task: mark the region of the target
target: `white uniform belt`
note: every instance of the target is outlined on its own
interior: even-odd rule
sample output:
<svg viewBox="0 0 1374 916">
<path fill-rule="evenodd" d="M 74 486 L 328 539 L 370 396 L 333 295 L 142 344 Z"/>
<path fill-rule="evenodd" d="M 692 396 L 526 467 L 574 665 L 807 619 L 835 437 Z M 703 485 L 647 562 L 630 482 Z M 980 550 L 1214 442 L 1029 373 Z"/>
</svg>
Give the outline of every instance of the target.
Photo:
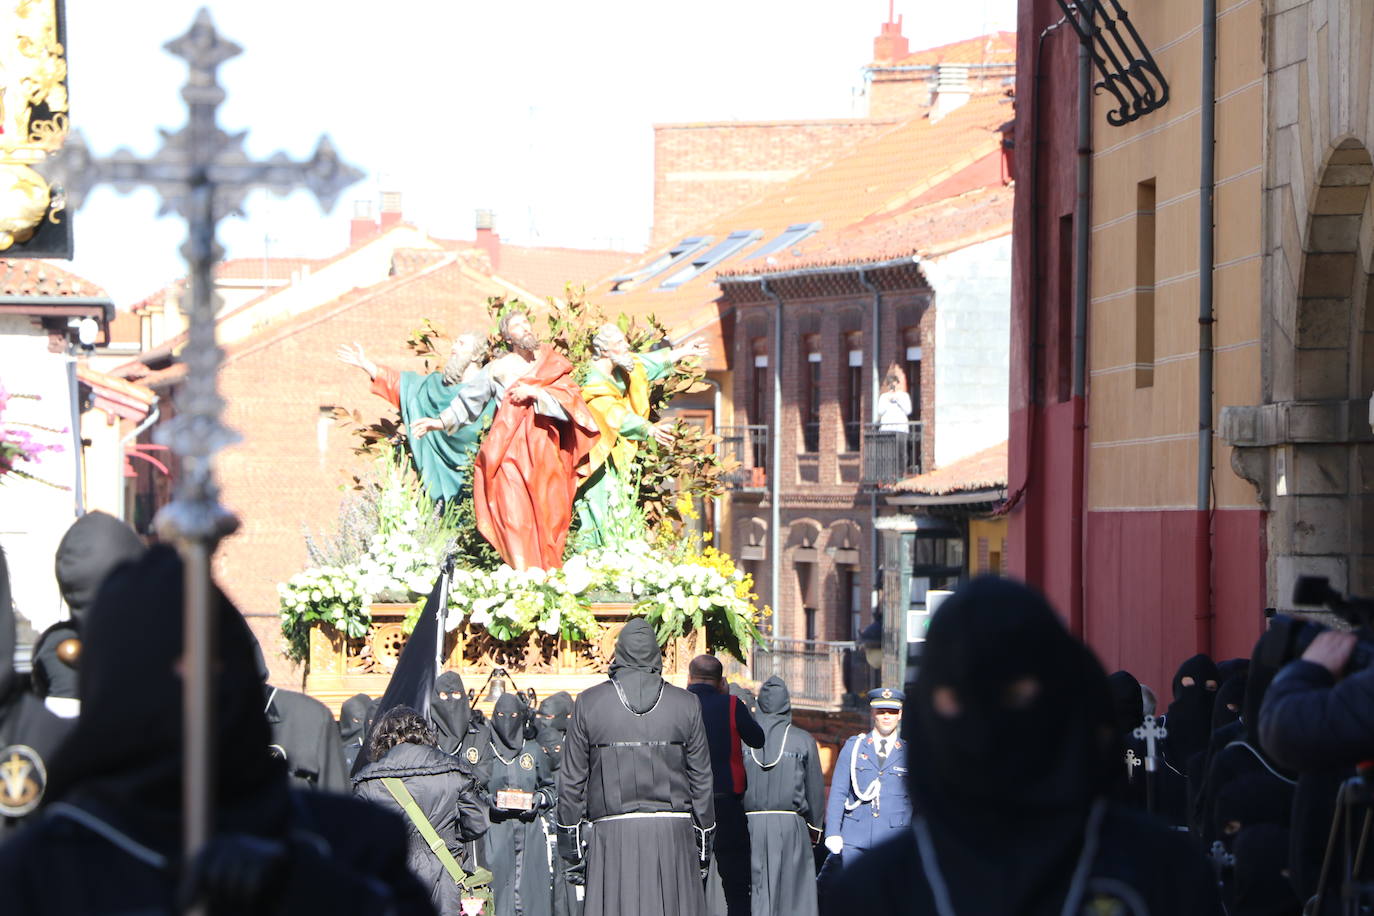
<svg viewBox="0 0 1374 916">
<path fill-rule="evenodd" d="M 745 813 L 749 816 L 765 814 L 774 815 L 789 815 L 801 817 L 800 813 L 795 811 L 768 809 L 764 810 L 750 811 Z"/>
<path fill-rule="evenodd" d="M 592 823 L 600 823 L 608 821 L 631 819 L 664 818 L 690 819 L 692 816 L 690 812 L 633 812 L 607 816 L 597 819 Z"/>
</svg>

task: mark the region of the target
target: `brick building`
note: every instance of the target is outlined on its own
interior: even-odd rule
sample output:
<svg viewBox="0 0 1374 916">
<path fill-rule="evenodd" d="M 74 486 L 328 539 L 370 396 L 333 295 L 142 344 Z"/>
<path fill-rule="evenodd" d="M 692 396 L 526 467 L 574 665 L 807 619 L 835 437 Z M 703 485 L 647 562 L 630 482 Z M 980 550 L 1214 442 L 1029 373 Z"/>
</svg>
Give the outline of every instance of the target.
<svg viewBox="0 0 1374 916">
<path fill-rule="evenodd" d="M 754 576 L 761 598 L 775 609 L 769 633 L 776 651 L 754 665 L 792 665 L 784 672 L 800 705 L 831 705 L 856 684 L 857 671 L 849 670 L 856 633 L 871 621 L 877 564 L 875 518 L 889 512 L 882 490 L 921 470 L 994 445 L 1006 437 L 1006 353 L 1012 193 L 1008 185 L 1003 131 L 1012 116 L 1010 100 L 1001 94 L 969 97 L 939 113 L 920 113 L 873 133 L 845 152 L 724 215 L 703 220 L 592 292 L 610 310 L 655 314 L 681 337 L 704 333 L 713 345 L 708 370 L 720 393 L 714 421 L 725 451 L 741 463 L 717 523 L 723 543 Z M 901 436 L 875 427 L 875 386 L 891 366 L 904 377 L 916 404 Z"/>
</svg>

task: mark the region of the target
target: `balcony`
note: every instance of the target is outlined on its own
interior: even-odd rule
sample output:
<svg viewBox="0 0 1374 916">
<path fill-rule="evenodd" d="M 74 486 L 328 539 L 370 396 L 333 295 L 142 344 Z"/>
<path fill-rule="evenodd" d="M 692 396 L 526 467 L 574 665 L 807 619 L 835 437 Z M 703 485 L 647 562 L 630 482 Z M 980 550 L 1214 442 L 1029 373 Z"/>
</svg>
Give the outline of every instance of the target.
<svg viewBox="0 0 1374 916">
<path fill-rule="evenodd" d="M 874 489 L 894 484 L 903 479 L 921 473 L 922 461 L 921 445 L 922 422 L 908 422 L 904 429 L 894 428 L 893 424 L 869 424 L 864 426 L 862 433 L 862 470 L 861 483 L 865 488 Z"/>
<path fill-rule="evenodd" d="M 723 476 L 726 484 L 731 490 L 760 492 L 766 490 L 769 455 L 769 428 L 765 425 L 749 425 L 745 426 L 721 426 L 717 432 L 721 439 L 717 452 L 722 459 L 731 458 L 740 465 Z"/>
<path fill-rule="evenodd" d="M 835 642 L 777 637 L 772 637 L 754 648 L 748 677 L 759 683 L 776 674 L 787 684 L 794 706 L 822 709 L 838 709 L 845 705 L 846 695 L 861 695 L 868 689 L 875 674 L 863 661 L 862 654 L 853 642 Z"/>
</svg>

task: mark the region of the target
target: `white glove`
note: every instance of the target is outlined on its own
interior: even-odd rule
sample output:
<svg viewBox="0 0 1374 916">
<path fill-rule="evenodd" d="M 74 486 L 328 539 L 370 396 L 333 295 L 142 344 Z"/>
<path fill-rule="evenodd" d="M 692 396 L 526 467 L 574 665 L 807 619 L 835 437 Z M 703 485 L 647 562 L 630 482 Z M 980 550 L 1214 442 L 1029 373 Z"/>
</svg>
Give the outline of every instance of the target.
<svg viewBox="0 0 1374 916">
<path fill-rule="evenodd" d="M 824 844 L 830 853 L 838 855 L 842 851 L 844 844 L 843 838 L 837 834 L 825 837 Z"/>
</svg>

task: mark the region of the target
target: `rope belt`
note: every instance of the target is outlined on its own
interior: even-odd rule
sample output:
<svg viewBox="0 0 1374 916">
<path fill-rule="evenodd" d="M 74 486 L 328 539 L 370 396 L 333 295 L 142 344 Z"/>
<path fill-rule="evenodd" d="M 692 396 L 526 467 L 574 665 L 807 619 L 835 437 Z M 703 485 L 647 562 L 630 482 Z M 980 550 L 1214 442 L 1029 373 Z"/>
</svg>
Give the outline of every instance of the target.
<svg viewBox="0 0 1374 916">
<path fill-rule="evenodd" d="M 589 748 L 611 748 L 634 747 L 659 747 L 684 746 L 684 741 L 635 741 L 633 742 L 615 742 L 590 744 Z"/>
<path fill-rule="evenodd" d="M 607 816 L 593 820 L 593 824 L 618 820 L 637 819 L 660 818 L 689 819 L 693 816 L 689 812 L 633 812 Z"/>
<path fill-rule="evenodd" d="M 758 815 L 789 815 L 799 817 L 803 817 L 800 813 L 795 811 L 781 810 L 771 810 L 765 810 L 749 811 L 745 814 L 749 816 Z"/>
</svg>

